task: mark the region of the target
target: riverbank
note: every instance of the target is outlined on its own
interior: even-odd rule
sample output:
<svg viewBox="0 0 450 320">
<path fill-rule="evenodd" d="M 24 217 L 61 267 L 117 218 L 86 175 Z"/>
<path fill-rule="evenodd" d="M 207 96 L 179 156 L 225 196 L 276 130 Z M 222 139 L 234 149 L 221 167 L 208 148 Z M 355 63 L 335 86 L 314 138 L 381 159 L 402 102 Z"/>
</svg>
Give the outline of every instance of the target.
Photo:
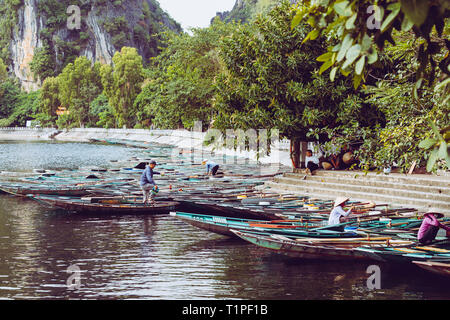
<svg viewBox="0 0 450 320">
<path fill-rule="evenodd" d="M 51 128 L 0 128 L 0 140 L 7 141 L 47 141 L 52 140 L 64 142 L 89 142 L 95 139 L 99 140 L 114 139 L 171 145 L 181 149 L 191 149 L 205 153 L 212 153 L 240 158 L 244 158 L 256 161 L 257 160 L 262 164 L 278 164 L 292 168 L 292 163 L 290 159 L 289 146 L 290 144 L 288 140 L 275 141 L 272 147 L 271 155 L 258 158 L 256 152 L 252 151 L 244 151 L 222 148 L 224 149 L 216 149 L 211 146 L 205 146 L 206 133 L 202 132 L 196 132 L 185 130 L 156 130 L 134 129 L 113 129 L 91 128 L 79 128 L 68 130 L 59 131 Z"/>
</svg>

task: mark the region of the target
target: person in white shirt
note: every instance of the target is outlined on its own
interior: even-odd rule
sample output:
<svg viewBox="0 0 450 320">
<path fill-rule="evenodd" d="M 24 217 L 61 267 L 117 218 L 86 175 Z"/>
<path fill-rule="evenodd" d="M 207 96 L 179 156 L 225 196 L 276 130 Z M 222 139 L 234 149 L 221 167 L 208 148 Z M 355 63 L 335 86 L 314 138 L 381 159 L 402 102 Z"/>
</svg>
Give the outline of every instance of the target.
<svg viewBox="0 0 450 320">
<path fill-rule="evenodd" d="M 328 225 L 336 225 L 344 222 L 345 220 L 344 218 L 348 216 L 353 211 L 353 207 L 350 208 L 347 212 L 342 209 L 349 200 L 349 198 L 342 197 L 338 197 L 335 201 L 333 210 L 331 211 L 330 216 L 328 221 Z"/>
<path fill-rule="evenodd" d="M 305 165 L 307 169 L 306 168 L 306 173 L 312 175 L 313 172 L 319 168 L 319 159 L 315 156 L 313 156 L 313 154 L 311 150 L 307 150 L 306 154 Z"/>
</svg>

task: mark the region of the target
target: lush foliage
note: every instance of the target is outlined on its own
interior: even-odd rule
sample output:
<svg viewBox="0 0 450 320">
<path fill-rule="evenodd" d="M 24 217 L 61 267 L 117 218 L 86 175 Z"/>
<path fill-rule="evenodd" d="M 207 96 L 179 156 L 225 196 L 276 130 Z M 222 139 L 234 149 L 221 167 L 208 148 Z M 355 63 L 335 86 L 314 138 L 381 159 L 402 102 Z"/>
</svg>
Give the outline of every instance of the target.
<svg viewBox="0 0 450 320">
<path fill-rule="evenodd" d="M 25 126 L 28 119 L 29 120 L 33 120 L 38 109 L 38 105 L 39 91 L 28 93 L 21 91 L 19 84 L 15 80 L 4 77 L 1 76 L 2 65 L 0 60 L 0 127 L 19 126 Z"/>
<path fill-rule="evenodd" d="M 450 59 L 449 55 L 450 43 L 446 37 L 450 29 L 448 23 L 450 8 L 446 1 L 416 1 L 402 0 L 380 1 L 374 3 L 370 1 L 320 0 L 322 1 L 305 1 L 299 7 L 296 15 L 292 21 L 292 28 L 304 20 L 313 27 L 307 38 L 312 41 L 322 34 L 337 41 L 316 59 L 323 62 L 321 73 L 331 68 L 330 79 L 334 79 L 339 72 L 345 75 L 353 74 L 354 87 L 359 87 L 362 82 L 368 84 L 362 90 L 371 95 L 367 101 L 376 104 L 385 116 L 386 124 L 362 131 L 357 125 L 337 128 L 330 136 L 339 137 L 332 142 L 341 146 L 355 141 L 362 145 L 358 152 L 363 168 L 375 167 L 380 168 L 396 164 L 405 172 L 414 164 L 423 166 L 426 162 L 428 171 L 450 165 L 449 161 L 437 161 L 449 159 L 448 146 L 444 138 L 436 127 L 442 128 L 445 136 L 449 123 Z M 431 144 L 430 135 L 434 135 L 435 143 Z M 424 152 L 434 146 L 432 153 Z"/>
<path fill-rule="evenodd" d="M 344 77 L 337 79 L 334 85 L 328 78 L 317 73 L 320 65 L 315 59 L 324 49 L 324 39 L 313 41 L 300 45 L 311 29 L 305 25 L 300 25 L 291 31 L 291 21 L 296 13 L 287 1 L 265 15 L 261 15 L 250 25 L 243 25 L 230 37 L 224 41 L 221 55 L 226 67 L 226 72 L 217 79 L 218 92 L 216 106 L 219 113 L 213 126 L 222 129 L 230 128 L 237 129 L 278 128 L 283 136 L 293 139 L 308 139 L 307 134 L 316 128 L 333 127 L 346 120 L 349 113 L 357 120 L 367 117 L 365 115 L 361 117 L 361 113 L 366 107 L 352 87 Z"/>
<path fill-rule="evenodd" d="M 90 107 L 92 103 L 99 95 L 102 91 L 102 87 L 100 73 L 100 64 L 96 62 L 93 66 L 90 61 L 85 57 L 80 57 L 75 60 L 73 64 L 69 64 L 58 77 L 59 95 L 59 100 L 64 107 L 68 110 L 69 114 L 60 120 L 58 124 L 65 127 L 81 127 L 87 124 L 96 123 L 99 119 L 92 119 L 90 111 Z"/>
<path fill-rule="evenodd" d="M 22 4 L 24 0 L 2 0 L 0 3 L 0 57 L 4 62 L 9 64 L 10 53 L 9 52 L 9 46 L 13 31 L 14 26 L 17 24 L 17 10 Z"/>
<path fill-rule="evenodd" d="M 297 14 L 291 23 L 293 27 L 305 20 L 314 28 L 306 39 L 314 40 L 321 34 L 338 39 L 338 44 L 328 47 L 328 52 L 321 56 L 323 62 L 322 72 L 334 66 L 330 74 L 332 79 L 340 68 L 345 75 L 353 71 L 355 87 L 365 78 L 364 72 L 365 67 L 376 64 L 379 60 L 378 50 L 384 48 L 387 41 L 394 45 L 396 44 L 393 34 L 395 30 L 406 32 L 413 31 L 416 37 L 424 39 L 417 47 L 419 65 L 417 71 L 417 79 L 426 78 L 432 83 L 435 78 L 435 68 L 438 64 L 442 72 L 450 76 L 448 65 L 450 57 L 437 56 L 444 48 L 450 50 L 450 41 L 445 39 L 445 19 L 450 18 L 450 8 L 446 0 L 428 1 L 395 0 L 381 1 L 360 0 L 352 2 L 345 0 L 321 0 L 317 1 L 305 1 L 300 4 Z M 427 70 L 428 65 L 432 67 Z"/>
<path fill-rule="evenodd" d="M 91 39 L 95 37 L 94 30 L 88 23 L 88 13 L 94 13 L 104 32 L 110 36 L 112 45 L 117 50 L 121 50 L 125 46 L 139 48 L 139 52 L 143 57 L 145 63 L 159 54 L 161 45 L 160 33 L 168 28 L 177 32 L 181 32 L 181 27 L 166 14 L 155 0 L 138 1 L 78 0 L 40 0 L 37 2 L 38 8 L 38 14 L 43 17 L 44 25 L 39 35 L 42 45 L 36 51 L 30 66 L 33 73 L 34 78 L 43 81 L 48 77 L 57 76 L 68 64 L 73 62 L 85 49 L 92 45 Z M 9 43 L 16 18 L 17 9 L 22 5 L 22 0 L 4 0 L 7 4 L 0 3 L 0 12 L 4 11 L 8 19 L 0 20 L 0 31 L 4 29 L 5 42 L 3 47 L 5 52 L 2 56 L 9 57 Z M 81 11 L 81 30 L 67 30 L 66 24 L 69 16 L 66 10 L 71 5 L 77 5 Z M 3 36 L 0 36 L 0 44 L 2 44 Z"/>
<path fill-rule="evenodd" d="M 366 170 L 397 166 L 407 172 L 413 164 L 431 171 L 448 166 L 450 134 L 450 83 L 448 65 L 448 9 L 440 1 L 431 2 L 392 0 L 375 2 L 381 9 L 375 18 L 366 12 L 370 1 L 320 0 L 312 3 L 305 1 L 300 7 L 292 6 L 290 1 L 284 1 L 265 14 L 253 15 L 274 2 L 250 0 L 242 3 L 255 5 L 247 13 L 252 17 L 247 24 L 226 23 L 217 19 L 210 27 L 180 34 L 169 32 L 153 36 L 148 30 L 157 30 L 156 26 L 150 26 L 152 14 L 160 14 L 144 0 L 142 22 L 131 28 L 126 19 L 114 15 L 102 22 L 118 46 L 139 41 L 163 45 L 155 51 L 124 47 L 114 55 L 113 64 L 93 64 L 86 58 L 76 58 L 78 45 L 65 52 L 68 58 L 61 71 L 53 66 L 52 45 L 65 46 L 62 42 L 50 36 L 54 31 L 48 30 L 50 45 L 37 52 L 31 68 L 45 80 L 39 93 L 23 94 L 15 81 L 7 77 L 5 64 L 0 64 L 0 125 L 22 125 L 31 118 L 39 119 L 43 125 L 64 127 L 97 126 L 108 128 L 193 128 L 195 121 L 202 121 L 204 129 L 213 128 L 223 132 L 229 129 L 240 132 L 250 129 L 278 129 L 282 135 L 296 141 L 319 141 L 328 153 L 352 149 L 359 161 L 354 165 Z M 146 64 L 147 54 L 160 54 Z M 126 2 L 116 1 L 116 8 L 123 7 Z M 58 6 L 55 2 L 48 0 L 47 5 Z M 97 0 L 97 4 L 103 4 L 105 0 Z M 370 28 L 380 22 L 379 28 Z"/>
<path fill-rule="evenodd" d="M 148 125 L 147 121 L 151 119 L 153 125 L 162 128 L 176 128 L 181 127 L 192 128 L 195 121 L 201 121 L 205 124 L 209 124 L 213 116 L 213 104 L 214 98 L 217 93 L 217 89 L 214 85 L 215 78 L 223 71 L 223 66 L 219 56 L 219 46 L 223 38 L 231 34 L 236 27 L 236 24 L 226 24 L 217 20 L 210 28 L 192 30 L 192 36 L 188 34 L 178 35 L 172 33 L 168 34 L 165 43 L 167 47 L 154 62 L 154 66 L 150 68 L 147 82 L 136 101 L 136 109 L 140 110 L 139 117 L 142 125 Z"/>
<path fill-rule="evenodd" d="M 136 122 L 136 111 L 134 107 L 134 102 L 137 96 L 141 91 L 142 83 L 144 79 L 142 58 L 137 52 L 135 48 L 124 47 L 120 52 L 116 52 L 113 58 L 114 66 L 106 65 L 102 65 L 100 72 L 105 95 L 108 99 L 109 105 L 113 108 L 117 126 L 122 127 L 122 126 L 133 127 Z"/>
</svg>

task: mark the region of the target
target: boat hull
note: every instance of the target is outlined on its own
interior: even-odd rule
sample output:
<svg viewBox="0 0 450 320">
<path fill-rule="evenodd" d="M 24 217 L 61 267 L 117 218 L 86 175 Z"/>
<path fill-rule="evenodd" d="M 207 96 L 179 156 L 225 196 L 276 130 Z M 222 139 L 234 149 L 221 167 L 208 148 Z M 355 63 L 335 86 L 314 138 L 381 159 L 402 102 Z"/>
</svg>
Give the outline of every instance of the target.
<svg viewBox="0 0 450 320">
<path fill-rule="evenodd" d="M 271 238 L 270 236 L 266 236 L 236 231 L 232 231 L 239 237 L 253 244 L 263 248 L 268 249 L 274 252 L 294 258 L 318 260 L 363 260 L 369 259 L 368 257 L 354 250 L 350 247 L 345 248 L 336 246 L 318 245 L 298 243 L 294 240 L 284 240 Z"/>
<path fill-rule="evenodd" d="M 67 189 L 62 188 L 58 189 L 48 188 L 36 189 L 38 188 L 17 188 L 1 187 L 0 189 L 4 192 L 12 195 L 19 196 L 25 196 L 30 194 L 43 195 L 49 195 L 72 196 L 84 196 L 90 194 L 88 190 L 84 188 L 65 188 Z"/>
<path fill-rule="evenodd" d="M 433 273 L 436 274 L 444 276 L 450 277 L 450 261 L 446 263 L 439 262 L 425 261 L 413 261 L 414 264 L 423 269 Z"/>
<path fill-rule="evenodd" d="M 316 233 L 306 231 L 308 227 L 297 225 L 289 225 L 289 222 L 273 221 L 272 222 L 264 220 L 242 219 L 227 217 L 179 212 L 171 212 L 171 215 L 194 226 L 207 231 L 231 237 L 237 237 L 232 231 L 232 229 L 246 231 L 253 231 L 257 230 L 262 231 L 269 231 L 280 234 L 292 232 L 296 235 L 300 236 L 311 235 L 315 235 Z"/>
<path fill-rule="evenodd" d="M 31 198 L 48 206 L 72 212 L 94 214 L 119 214 L 123 215 L 132 214 L 143 214 L 147 215 L 162 214 L 166 214 L 174 210 L 178 207 L 179 203 L 175 202 L 163 201 L 157 202 L 153 205 L 146 205 L 138 203 L 109 204 L 95 203 L 90 203 L 79 200 L 68 200 L 54 199 L 47 197 L 35 196 Z"/>
</svg>

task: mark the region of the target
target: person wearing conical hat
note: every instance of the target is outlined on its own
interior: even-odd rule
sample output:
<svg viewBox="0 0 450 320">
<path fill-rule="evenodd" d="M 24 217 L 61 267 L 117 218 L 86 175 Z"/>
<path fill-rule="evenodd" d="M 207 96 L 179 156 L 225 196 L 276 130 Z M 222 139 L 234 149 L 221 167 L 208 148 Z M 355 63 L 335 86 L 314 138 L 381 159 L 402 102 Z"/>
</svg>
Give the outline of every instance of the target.
<svg viewBox="0 0 450 320">
<path fill-rule="evenodd" d="M 436 212 L 436 210 L 431 209 L 426 213 L 424 214 L 424 218 L 418 233 L 418 240 L 421 244 L 426 245 L 432 243 L 435 239 L 440 228 L 446 229 L 448 235 L 450 231 L 450 227 L 442 224 L 437 220 L 444 216 L 443 214 Z"/>
<path fill-rule="evenodd" d="M 206 174 L 209 175 L 215 176 L 216 175 L 219 168 L 219 165 L 214 162 L 207 159 L 204 159 L 202 163 L 202 165 L 206 165 Z"/>
<path fill-rule="evenodd" d="M 345 205 L 349 200 L 349 198 L 343 197 L 338 197 L 335 201 L 333 210 L 331 211 L 330 216 L 328 221 L 328 225 L 336 225 L 344 222 L 346 216 L 347 217 L 353 211 L 353 207 L 351 207 L 348 211 L 344 211 L 343 208 Z"/>
</svg>

